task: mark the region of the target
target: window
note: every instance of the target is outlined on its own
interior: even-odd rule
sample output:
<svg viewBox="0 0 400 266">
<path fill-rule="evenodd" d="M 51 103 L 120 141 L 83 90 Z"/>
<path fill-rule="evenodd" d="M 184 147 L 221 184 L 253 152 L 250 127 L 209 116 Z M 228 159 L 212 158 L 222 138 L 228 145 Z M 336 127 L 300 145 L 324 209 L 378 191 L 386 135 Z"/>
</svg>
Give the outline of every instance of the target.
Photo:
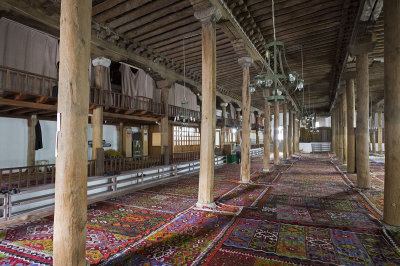
<svg viewBox="0 0 400 266">
<path fill-rule="evenodd" d="M 176 146 L 191 146 L 200 145 L 200 132 L 199 128 L 189 127 L 174 126 L 173 131 L 173 145 Z"/>
</svg>

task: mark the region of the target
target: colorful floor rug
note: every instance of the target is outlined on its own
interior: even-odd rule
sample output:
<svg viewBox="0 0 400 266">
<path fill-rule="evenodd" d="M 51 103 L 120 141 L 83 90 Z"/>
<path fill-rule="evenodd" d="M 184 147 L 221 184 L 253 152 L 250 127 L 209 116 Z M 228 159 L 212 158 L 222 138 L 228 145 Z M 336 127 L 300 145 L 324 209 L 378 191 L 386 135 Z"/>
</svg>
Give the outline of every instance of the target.
<svg viewBox="0 0 400 266">
<path fill-rule="evenodd" d="M 109 261 L 108 265 L 120 265 L 124 264 L 135 265 L 190 265 L 196 262 L 199 255 L 207 249 L 227 227 L 234 217 L 231 215 L 225 215 L 209 212 L 191 210 L 161 229 L 157 231 L 145 240 L 127 250 L 121 255 L 116 257 Z"/>
<path fill-rule="evenodd" d="M 197 201 L 197 199 L 186 198 L 182 197 L 167 195 L 152 193 L 137 192 L 135 193 L 123 196 L 117 198 L 113 198 L 107 201 L 108 202 L 125 206 L 134 207 L 150 210 L 157 211 L 174 214 L 181 212 L 193 206 Z"/>
<path fill-rule="evenodd" d="M 395 265 L 400 263 L 400 257 L 391 246 L 383 237 L 378 235 L 360 234 L 342 230 L 303 226 L 259 220 L 241 218 L 237 220 L 220 241 L 207 254 L 202 261 L 203 264 L 212 265 L 267 265 L 275 263 L 288 263 L 305 265 L 326 264 L 357 265 Z"/>
<path fill-rule="evenodd" d="M 371 209 L 336 170 L 328 154 L 297 156 L 291 165 L 279 166 L 276 171 L 280 177 L 253 172 L 252 180 L 255 184 L 239 184 L 239 166 L 228 165 L 217 169 L 214 185 L 214 197 L 216 201 L 216 209 L 199 210 L 194 207 L 198 194 L 198 175 L 94 204 L 89 206 L 88 213 L 86 253 L 89 264 L 108 265 L 315 265 L 321 264 L 334 265 L 400 265 L 400 254 L 392 243 L 400 244 L 400 233 L 389 232 L 393 242 L 383 234 L 380 226 L 371 215 Z M 0 264 L 15 265 L 43 264 L 48 265 L 52 264 L 53 228 L 52 216 L 36 221 L 0 230 Z M 373 189 L 364 192 L 372 198 L 383 199 L 382 195 L 372 195 Z M 372 186 L 378 187 L 383 184 L 376 176 Z M 383 165 L 372 165 L 377 176 Z M 262 165 L 262 160 L 258 159 L 254 169 Z"/>
<path fill-rule="evenodd" d="M 239 186 L 234 190 L 227 194 L 222 197 L 219 201 L 220 202 L 224 204 L 238 206 L 251 206 L 257 203 L 257 202 L 268 189 L 269 188 L 262 185 L 242 184 Z"/>
</svg>

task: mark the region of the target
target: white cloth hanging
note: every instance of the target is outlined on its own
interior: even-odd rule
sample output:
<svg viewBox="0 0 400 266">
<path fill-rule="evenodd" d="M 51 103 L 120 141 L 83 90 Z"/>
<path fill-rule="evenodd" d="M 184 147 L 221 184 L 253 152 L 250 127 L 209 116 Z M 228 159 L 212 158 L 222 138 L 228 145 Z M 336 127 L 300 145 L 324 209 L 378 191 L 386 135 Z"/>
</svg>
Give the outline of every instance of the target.
<svg viewBox="0 0 400 266">
<path fill-rule="evenodd" d="M 0 65 L 54 78 L 57 78 L 57 68 L 56 68 L 58 49 L 58 40 L 55 38 L 21 24 L 5 18 L 0 18 Z"/>
</svg>

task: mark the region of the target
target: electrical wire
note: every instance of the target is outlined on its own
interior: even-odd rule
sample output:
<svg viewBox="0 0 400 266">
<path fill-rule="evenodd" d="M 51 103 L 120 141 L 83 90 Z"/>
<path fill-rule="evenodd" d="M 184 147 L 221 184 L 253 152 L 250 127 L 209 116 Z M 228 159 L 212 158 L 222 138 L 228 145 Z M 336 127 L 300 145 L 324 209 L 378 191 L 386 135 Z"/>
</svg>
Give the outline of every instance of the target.
<svg viewBox="0 0 400 266">
<path fill-rule="evenodd" d="M 272 0 L 272 15 L 273 25 L 274 41 L 276 41 L 276 34 L 275 23 L 275 19 L 274 4 L 274 0 Z"/>
</svg>

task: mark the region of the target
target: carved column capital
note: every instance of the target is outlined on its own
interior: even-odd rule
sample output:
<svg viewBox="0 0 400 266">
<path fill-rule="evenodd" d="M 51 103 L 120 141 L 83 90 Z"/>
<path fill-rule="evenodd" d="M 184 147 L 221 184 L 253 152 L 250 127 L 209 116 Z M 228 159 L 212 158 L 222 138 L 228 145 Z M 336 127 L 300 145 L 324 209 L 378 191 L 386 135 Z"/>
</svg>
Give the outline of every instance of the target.
<svg viewBox="0 0 400 266">
<path fill-rule="evenodd" d="M 109 67 L 111 63 L 111 60 L 107 58 L 103 57 L 99 57 L 92 60 L 92 65 L 96 67 L 96 66 L 100 66 Z"/>
<path fill-rule="evenodd" d="M 218 8 L 214 6 L 212 6 L 198 10 L 194 13 L 194 16 L 204 25 L 206 25 L 210 23 L 211 22 L 217 22 L 221 17 L 222 16 L 221 13 Z"/>
<path fill-rule="evenodd" d="M 254 61 L 253 60 L 251 57 L 242 57 L 238 59 L 238 62 L 239 64 L 242 68 L 249 67 L 253 64 Z"/>
</svg>

